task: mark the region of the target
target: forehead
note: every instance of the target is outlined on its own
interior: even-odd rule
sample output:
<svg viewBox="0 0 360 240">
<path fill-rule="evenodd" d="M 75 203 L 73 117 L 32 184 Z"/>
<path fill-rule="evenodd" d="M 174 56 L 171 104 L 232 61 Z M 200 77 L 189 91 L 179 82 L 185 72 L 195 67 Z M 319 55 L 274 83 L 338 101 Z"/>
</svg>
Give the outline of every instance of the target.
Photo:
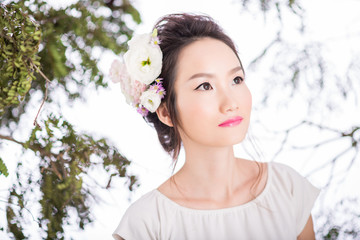
<svg viewBox="0 0 360 240">
<path fill-rule="evenodd" d="M 201 72 L 205 72 L 213 74 L 227 72 L 237 66 L 240 66 L 240 63 L 236 55 L 230 47 L 221 41 L 216 39 L 210 38 L 202 38 L 190 44 L 182 49 L 179 55 L 177 66 L 178 66 L 178 72 L 177 77 L 182 78 L 195 73 Z"/>
</svg>

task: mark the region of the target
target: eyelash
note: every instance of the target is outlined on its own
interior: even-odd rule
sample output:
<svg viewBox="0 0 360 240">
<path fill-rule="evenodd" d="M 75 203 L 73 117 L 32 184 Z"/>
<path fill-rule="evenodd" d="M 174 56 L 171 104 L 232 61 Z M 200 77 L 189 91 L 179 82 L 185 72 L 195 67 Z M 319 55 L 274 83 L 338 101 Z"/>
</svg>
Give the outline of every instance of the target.
<svg viewBox="0 0 360 240">
<path fill-rule="evenodd" d="M 201 84 L 194 90 L 198 90 L 202 87 L 203 89 L 200 90 L 204 91 L 207 91 L 212 89 L 212 88 L 210 84 L 209 82 L 205 82 Z M 233 81 L 235 80 L 239 80 L 239 82 L 234 85 L 237 85 L 241 84 L 244 80 L 242 77 L 238 76 L 236 76 L 233 80 Z M 204 89 L 204 85 L 205 86 L 210 86 L 211 88 L 211 89 Z"/>
<path fill-rule="evenodd" d="M 240 82 L 236 84 L 240 84 L 244 81 L 243 77 L 237 76 L 232 80 L 235 81 L 233 80 L 238 79 L 240 80 Z"/>
</svg>

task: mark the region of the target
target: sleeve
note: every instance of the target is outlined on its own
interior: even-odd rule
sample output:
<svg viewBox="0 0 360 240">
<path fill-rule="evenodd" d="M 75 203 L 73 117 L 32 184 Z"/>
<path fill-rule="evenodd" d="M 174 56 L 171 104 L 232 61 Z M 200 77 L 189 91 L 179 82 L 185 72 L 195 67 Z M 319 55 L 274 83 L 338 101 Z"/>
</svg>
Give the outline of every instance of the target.
<svg viewBox="0 0 360 240">
<path fill-rule="evenodd" d="M 157 226 L 158 221 L 156 221 L 156 215 L 155 217 L 151 208 L 147 207 L 146 202 L 144 206 L 144 201 L 137 201 L 128 208 L 120 222 L 118 226 L 112 235 L 114 239 L 119 240 L 122 238 L 126 240 L 150 239 L 153 240 L 158 239 L 156 232 Z"/>
<path fill-rule="evenodd" d="M 312 208 L 319 194 L 320 190 L 314 186 L 305 178 L 293 169 L 288 166 L 288 173 L 290 177 L 292 185 L 291 192 L 292 197 L 293 201 L 294 212 L 296 216 L 296 231 L 297 237 L 301 233 L 305 226 L 310 216 Z"/>
</svg>

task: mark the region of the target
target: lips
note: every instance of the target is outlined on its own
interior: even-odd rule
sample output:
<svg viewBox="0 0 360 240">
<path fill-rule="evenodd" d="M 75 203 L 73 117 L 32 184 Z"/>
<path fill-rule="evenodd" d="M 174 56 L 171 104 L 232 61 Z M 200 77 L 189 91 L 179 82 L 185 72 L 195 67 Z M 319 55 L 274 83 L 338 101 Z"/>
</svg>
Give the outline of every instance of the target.
<svg viewBox="0 0 360 240">
<path fill-rule="evenodd" d="M 221 127 L 231 127 L 236 126 L 240 124 L 242 122 L 243 118 L 239 116 L 237 116 L 235 117 L 225 121 L 217 126 Z"/>
</svg>

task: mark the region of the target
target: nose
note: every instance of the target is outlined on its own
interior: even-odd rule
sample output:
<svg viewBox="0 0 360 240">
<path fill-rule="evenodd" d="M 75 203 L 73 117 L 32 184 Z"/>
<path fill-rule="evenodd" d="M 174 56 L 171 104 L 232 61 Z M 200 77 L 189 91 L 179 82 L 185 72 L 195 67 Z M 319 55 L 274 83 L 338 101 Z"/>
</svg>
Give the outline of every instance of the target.
<svg viewBox="0 0 360 240">
<path fill-rule="evenodd" d="M 220 111 L 223 113 L 231 112 L 237 110 L 238 108 L 239 107 L 235 97 L 229 92 L 224 92 L 221 94 L 220 101 Z"/>
</svg>

